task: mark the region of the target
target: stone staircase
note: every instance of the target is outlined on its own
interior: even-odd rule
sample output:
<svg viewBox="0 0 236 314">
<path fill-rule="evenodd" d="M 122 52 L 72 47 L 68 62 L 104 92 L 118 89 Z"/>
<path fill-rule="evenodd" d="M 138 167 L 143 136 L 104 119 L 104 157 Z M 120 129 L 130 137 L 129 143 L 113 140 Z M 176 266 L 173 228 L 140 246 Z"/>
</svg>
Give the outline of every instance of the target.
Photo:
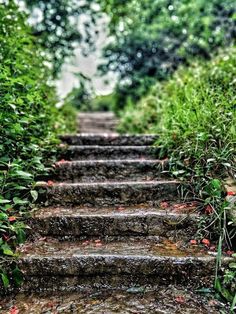
<svg viewBox="0 0 236 314">
<path fill-rule="evenodd" d="M 182 289 L 209 287 L 213 281 L 215 270 L 215 256 L 211 255 L 206 248 L 189 244 L 197 229 L 199 216 L 196 210 L 197 204 L 186 192 L 189 187 L 173 180 L 168 175 L 168 162 L 155 159 L 155 154 L 158 149 L 152 146 L 157 136 L 151 135 L 119 135 L 115 133 L 116 119 L 112 113 L 80 113 L 79 118 L 80 133 L 76 135 L 64 135 L 61 140 L 68 145 L 63 154 L 63 159 L 56 163 L 54 178 L 47 183 L 39 183 L 39 189 L 46 190 L 46 197 L 43 201 L 46 206 L 39 209 L 30 221 L 32 232 L 31 239 L 20 248 L 19 266 L 24 273 L 25 281 L 21 289 L 24 292 L 43 292 L 49 294 L 55 292 L 80 293 L 89 289 L 112 291 L 143 288 L 157 291 L 180 285 Z M 202 307 L 202 312 L 198 304 L 196 312 L 183 311 L 178 313 L 218 313 Z M 143 311 L 129 312 L 123 311 L 118 313 L 176 313 L 178 312 Z M 109 312 L 89 312 L 90 313 L 114 313 Z"/>
</svg>

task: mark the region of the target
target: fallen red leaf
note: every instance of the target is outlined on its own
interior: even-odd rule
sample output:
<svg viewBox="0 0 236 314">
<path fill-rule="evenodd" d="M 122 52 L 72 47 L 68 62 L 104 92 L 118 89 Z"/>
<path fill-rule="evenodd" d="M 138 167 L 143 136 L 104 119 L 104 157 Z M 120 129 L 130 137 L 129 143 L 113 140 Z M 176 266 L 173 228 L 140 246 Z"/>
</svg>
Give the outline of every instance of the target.
<svg viewBox="0 0 236 314">
<path fill-rule="evenodd" d="M 65 159 L 61 159 L 61 160 L 55 163 L 58 165 L 63 164 L 67 162 Z"/>
<path fill-rule="evenodd" d="M 95 246 L 97 247 L 101 247 L 102 245 L 102 243 L 96 243 Z"/>
<path fill-rule="evenodd" d="M 19 312 L 18 308 L 15 306 L 13 306 L 10 310 L 9 314 L 18 314 Z"/>
<path fill-rule="evenodd" d="M 97 239 L 93 242 L 97 243 L 101 243 L 101 240 L 99 239 Z"/>
<path fill-rule="evenodd" d="M 228 250 L 227 252 L 226 250 L 226 254 L 230 256 L 235 253 L 233 252 L 235 251 Z"/>
<path fill-rule="evenodd" d="M 176 302 L 182 304 L 184 304 L 186 301 L 184 297 L 182 296 L 177 296 L 175 299 Z"/>
<path fill-rule="evenodd" d="M 201 243 L 208 247 L 210 246 L 210 241 L 209 240 L 204 238 L 204 240 L 203 238 L 201 242 L 203 242 Z"/>
<path fill-rule="evenodd" d="M 214 300 L 209 300 L 208 302 L 209 306 L 214 306 L 218 305 L 218 301 Z"/>
<path fill-rule="evenodd" d="M 16 217 L 14 216 L 12 216 L 7 219 L 11 222 L 12 222 L 16 221 Z"/>
<path fill-rule="evenodd" d="M 213 209 L 211 205 L 207 205 L 205 209 L 205 214 L 212 214 L 213 213 Z"/>
<path fill-rule="evenodd" d="M 232 191 L 227 191 L 227 195 L 229 196 L 233 196 L 236 195 L 236 193 Z"/>
<path fill-rule="evenodd" d="M 164 209 L 169 207 L 169 203 L 167 202 L 161 202 L 160 205 L 160 207 Z"/>
<path fill-rule="evenodd" d="M 53 186 L 54 182 L 50 180 L 47 182 L 48 187 L 49 186 Z"/>
<path fill-rule="evenodd" d="M 87 241 L 82 242 L 82 245 L 85 246 L 89 244 L 89 243 L 88 239 Z"/>
<path fill-rule="evenodd" d="M 117 208 L 118 211 L 122 211 L 126 209 L 125 208 L 121 206 Z"/>
<path fill-rule="evenodd" d="M 3 233 L 2 237 L 4 241 L 8 241 L 9 240 L 9 236 L 4 234 Z"/>
<path fill-rule="evenodd" d="M 190 239 L 190 244 L 193 245 L 197 245 L 197 240 L 193 239 L 191 241 Z"/>
</svg>

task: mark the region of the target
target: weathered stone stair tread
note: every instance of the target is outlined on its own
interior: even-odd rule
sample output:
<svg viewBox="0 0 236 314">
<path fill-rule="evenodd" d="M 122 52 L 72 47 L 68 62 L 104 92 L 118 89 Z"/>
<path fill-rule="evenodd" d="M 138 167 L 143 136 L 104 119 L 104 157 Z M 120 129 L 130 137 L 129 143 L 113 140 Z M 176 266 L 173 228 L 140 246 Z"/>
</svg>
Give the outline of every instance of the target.
<svg viewBox="0 0 236 314">
<path fill-rule="evenodd" d="M 100 314 L 113 314 L 117 313 L 124 314 L 130 313 L 147 314 L 178 314 L 182 313 L 187 314 L 210 314 L 229 313 L 229 308 L 219 300 L 215 300 L 214 295 L 206 296 L 202 294 L 195 292 L 191 287 L 187 288 L 179 285 L 171 285 L 166 287 L 158 287 L 154 289 L 147 288 L 143 286 L 135 286 L 131 287 L 125 291 L 119 289 L 115 290 L 110 289 L 97 291 L 99 289 L 88 290 L 83 292 L 66 294 L 67 293 L 50 293 L 50 295 L 40 294 L 31 295 L 24 294 L 20 294 L 16 296 L 7 297 L 1 300 L 0 310 L 4 313 L 10 313 L 10 309 L 15 306 L 20 311 L 19 314 L 59 313 Z M 178 302 L 179 299 L 184 302 Z"/>
<path fill-rule="evenodd" d="M 118 133 L 114 131 L 116 130 L 108 130 L 107 128 L 103 127 L 104 128 L 100 127 L 95 128 L 91 126 L 91 128 L 85 127 L 87 128 L 80 128 L 80 132 L 82 133 L 95 134 L 93 135 L 97 134 L 98 135 L 106 133 L 109 134 L 115 134 L 115 135 Z"/>
<path fill-rule="evenodd" d="M 90 160 L 70 161 L 66 161 L 60 162 L 56 164 L 55 173 L 57 181 L 65 181 L 69 182 L 78 181 L 82 182 L 93 181 L 103 181 L 108 179 L 111 180 L 117 180 L 132 179 L 133 181 L 140 180 L 150 180 L 157 179 L 164 176 L 167 177 L 167 171 L 163 170 L 167 168 L 168 162 L 160 160 L 137 159 L 131 160 Z"/>
<path fill-rule="evenodd" d="M 34 242 L 29 242 L 23 245 L 19 251 L 20 255 L 20 258 L 42 258 L 47 257 L 51 258 L 56 257 L 64 257 L 65 259 L 69 257 L 80 257 L 85 258 L 91 254 L 91 256 L 97 255 L 102 256 L 120 256 L 125 259 L 130 256 L 134 256 L 134 258 L 143 257 L 147 258 L 152 257 L 162 260 L 162 258 L 176 258 L 178 263 L 178 258 L 184 258 L 183 262 L 186 257 L 195 258 L 199 257 L 205 260 L 211 260 L 215 258 L 208 254 L 208 253 L 204 248 L 200 248 L 196 246 L 185 245 L 184 243 L 174 243 L 166 239 L 161 239 L 158 237 L 121 237 L 112 237 L 98 238 L 90 237 L 79 240 L 71 241 L 62 241 L 52 237 L 50 237 L 39 239 Z"/>
<path fill-rule="evenodd" d="M 105 133 L 103 134 L 89 134 L 85 133 L 85 134 L 81 133 L 83 134 L 69 135 L 70 134 L 61 136 L 61 139 L 65 142 L 71 145 L 99 145 L 110 146 L 112 145 L 117 146 L 128 145 L 128 146 L 132 145 L 141 146 L 148 145 L 152 145 L 158 137 L 155 135 L 122 135 Z"/>
<path fill-rule="evenodd" d="M 214 275 L 216 257 L 212 256 L 203 248 L 189 246 L 185 246 L 184 243 L 174 243 L 166 239 L 160 240 L 159 237 L 137 237 L 133 238 L 129 237 L 107 237 L 99 239 L 91 237 L 73 241 L 59 241 L 54 238 L 47 237 L 39 240 L 33 243 L 26 243 L 19 252 L 20 256 L 18 262 L 25 276 L 83 276 L 89 276 L 109 274 L 119 276 L 126 275 L 157 276 L 161 281 L 164 275 L 164 281 L 168 278 L 180 277 L 183 281 L 183 275 L 192 277 L 190 280 L 197 276 L 204 276 L 210 278 Z M 222 263 L 224 264 L 232 260 L 229 258 L 223 258 Z"/>
<path fill-rule="evenodd" d="M 115 117 L 115 114 L 112 112 L 80 112 L 78 116 L 78 118 L 85 118 L 89 117 L 97 119 L 101 118 L 106 119 L 110 117 Z"/>
<path fill-rule="evenodd" d="M 179 193 L 180 183 L 176 181 L 126 181 L 112 182 L 106 181 L 108 182 L 97 182 L 75 183 L 56 183 L 50 187 L 44 182 L 37 185 L 46 188 L 47 192 L 47 200 L 49 205 L 55 204 L 68 205 L 84 205 L 89 204 L 89 206 L 113 206 L 114 204 L 118 205 L 132 205 L 145 203 L 154 204 L 161 200 L 177 200 L 179 197 Z M 180 187 L 184 187 L 183 183 Z"/>
<path fill-rule="evenodd" d="M 153 208 L 144 210 L 140 209 L 118 207 L 117 209 L 111 208 L 109 212 L 103 213 L 100 209 L 95 210 L 80 208 L 48 207 L 50 208 L 43 208 L 36 212 L 31 220 L 32 230 L 37 231 L 43 235 L 49 235 L 58 237 L 69 236 L 78 236 L 89 235 L 98 236 L 105 235 L 103 236 L 126 235 L 153 235 L 175 237 L 178 235 L 178 239 L 190 239 L 190 235 L 195 232 L 198 219 L 198 215 L 193 213 L 189 214 L 169 212 Z M 189 212 L 194 208 L 188 207 Z"/>
<path fill-rule="evenodd" d="M 151 156 L 158 152 L 159 148 L 151 146 L 110 146 L 88 145 L 76 145 L 74 146 L 69 146 L 66 152 L 66 156 L 67 156 L 73 160 L 78 159 L 76 160 L 85 159 L 102 159 L 106 158 L 119 159 L 146 158 Z"/>
<path fill-rule="evenodd" d="M 71 216 L 69 217 L 78 216 L 85 217 L 90 216 L 101 217 L 120 216 L 137 215 L 144 216 L 151 215 L 177 217 L 190 216 L 194 217 L 198 216 L 195 205 L 191 205 L 191 202 L 188 203 L 178 203 L 172 206 L 171 204 L 168 208 L 163 209 L 159 207 L 151 207 L 146 204 L 142 204 L 141 206 L 119 206 L 107 207 L 101 208 L 103 207 L 80 207 L 82 206 L 70 207 L 54 206 L 41 208 L 32 215 L 36 218 L 41 218 L 61 216 Z"/>
</svg>

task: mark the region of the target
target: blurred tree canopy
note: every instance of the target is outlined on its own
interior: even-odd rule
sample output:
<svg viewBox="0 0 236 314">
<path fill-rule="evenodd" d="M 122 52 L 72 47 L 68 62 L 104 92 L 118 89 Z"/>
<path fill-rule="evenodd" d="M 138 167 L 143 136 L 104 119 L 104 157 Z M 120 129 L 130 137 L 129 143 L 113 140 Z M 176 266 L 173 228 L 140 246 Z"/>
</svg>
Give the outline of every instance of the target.
<svg viewBox="0 0 236 314">
<path fill-rule="evenodd" d="M 34 34 L 39 40 L 42 46 L 46 49 L 49 60 L 53 66 L 53 72 L 55 77 L 58 74 L 66 58 L 72 56 L 75 48 L 83 40 L 92 46 L 90 39 L 89 26 L 95 22 L 94 18 L 94 14 L 86 14 L 86 19 L 82 20 L 82 16 L 87 12 L 93 13 L 92 0 L 81 1 L 73 0 L 24 0 L 27 7 L 30 11 L 32 15 Z"/>
<path fill-rule="evenodd" d="M 235 0 L 212 0 L 208 1 L 204 0 L 145 0 L 141 1 L 133 0 L 126 1 L 122 0 L 97 0 L 101 6 L 101 10 L 110 16 L 110 26 L 109 24 L 110 36 L 114 39 L 106 47 L 104 51 L 105 62 L 100 67 L 101 72 L 116 71 L 119 75 L 119 81 L 117 88 L 119 107 L 125 104 L 129 98 L 133 101 L 137 100 L 149 90 L 150 86 L 158 80 L 165 79 L 170 74 L 178 68 L 179 64 L 187 63 L 191 57 L 198 56 L 205 58 L 209 58 L 211 54 L 217 47 L 229 45 L 236 38 L 236 11 Z"/>
</svg>

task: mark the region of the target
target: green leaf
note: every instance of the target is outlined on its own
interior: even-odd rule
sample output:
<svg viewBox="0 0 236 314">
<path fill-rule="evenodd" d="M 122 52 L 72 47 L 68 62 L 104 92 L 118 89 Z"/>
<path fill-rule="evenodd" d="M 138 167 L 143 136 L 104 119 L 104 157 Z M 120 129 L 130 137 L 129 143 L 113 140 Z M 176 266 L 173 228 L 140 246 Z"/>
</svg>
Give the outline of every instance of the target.
<svg viewBox="0 0 236 314">
<path fill-rule="evenodd" d="M 1 273 L 1 277 L 3 284 L 4 288 L 7 288 L 9 285 L 9 280 L 7 275 L 5 274 L 7 273 Z"/>
<path fill-rule="evenodd" d="M 14 204 L 18 205 L 22 205 L 30 203 L 26 200 L 23 200 L 17 197 L 14 197 L 13 200 Z"/>
<path fill-rule="evenodd" d="M 25 179 L 31 179 L 32 178 L 32 174 L 30 174 L 30 173 L 19 170 L 18 170 L 15 172 L 17 176 L 22 178 Z"/>
<path fill-rule="evenodd" d="M 4 213 L 0 213 L 0 221 L 6 221 L 8 219 L 8 215 Z"/>
<path fill-rule="evenodd" d="M 236 292 L 232 302 L 230 309 L 231 312 L 233 313 L 235 309 L 236 303 Z"/>
<path fill-rule="evenodd" d="M 38 192 L 35 190 L 31 190 L 30 192 L 34 202 L 35 201 L 38 199 Z"/>
<path fill-rule="evenodd" d="M 18 231 L 17 229 L 17 239 L 19 244 L 20 244 L 24 243 L 26 239 L 26 235 L 23 229 L 19 229 Z"/>
<path fill-rule="evenodd" d="M 13 252 L 10 247 L 7 243 L 3 243 L 5 244 L 2 244 L 1 248 L 3 252 L 3 254 L 10 256 L 15 256 L 14 252 Z"/>
<path fill-rule="evenodd" d="M 4 199 L 0 199 L 0 204 L 7 204 L 11 202 L 10 200 Z"/>
<path fill-rule="evenodd" d="M 12 272 L 13 279 L 17 285 L 18 286 L 20 286 L 23 281 L 23 277 L 22 273 L 18 267 L 16 265 L 16 267 Z"/>
</svg>

